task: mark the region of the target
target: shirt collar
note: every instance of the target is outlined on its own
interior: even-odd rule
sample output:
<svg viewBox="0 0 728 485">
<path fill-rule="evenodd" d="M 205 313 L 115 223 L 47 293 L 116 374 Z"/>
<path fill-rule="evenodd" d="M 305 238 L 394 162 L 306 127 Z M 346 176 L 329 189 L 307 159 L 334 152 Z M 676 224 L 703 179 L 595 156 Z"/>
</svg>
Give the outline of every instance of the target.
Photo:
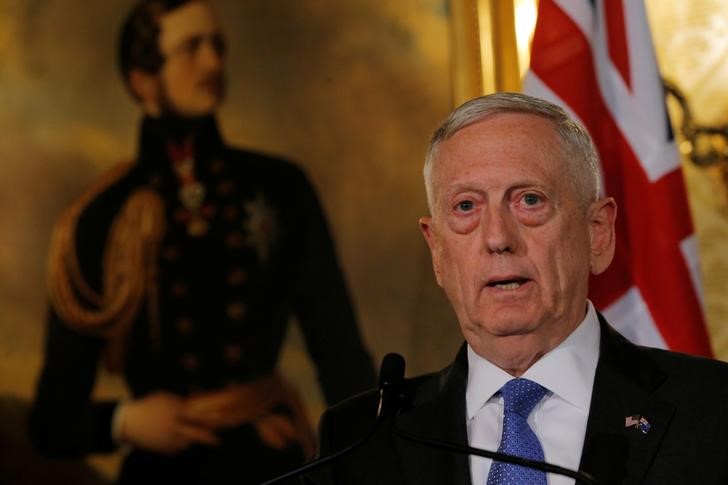
<svg viewBox="0 0 728 485">
<path fill-rule="evenodd" d="M 588 300 L 586 316 L 576 329 L 560 344 L 542 357 L 521 376 L 538 383 L 560 397 L 578 408 L 588 412 L 590 404 L 594 377 L 599 355 L 600 332 L 597 314 L 592 303 Z M 467 348 L 468 368 L 468 377 L 466 393 L 467 418 L 471 419 L 500 388 L 514 377 L 477 354 L 468 344 Z"/>
</svg>

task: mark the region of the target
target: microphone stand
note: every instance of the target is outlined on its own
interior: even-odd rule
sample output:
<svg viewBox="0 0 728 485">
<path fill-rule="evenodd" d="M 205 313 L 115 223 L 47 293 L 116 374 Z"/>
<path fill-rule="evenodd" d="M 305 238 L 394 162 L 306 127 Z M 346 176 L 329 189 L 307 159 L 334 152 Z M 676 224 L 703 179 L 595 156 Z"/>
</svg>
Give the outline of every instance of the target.
<svg viewBox="0 0 728 485">
<path fill-rule="evenodd" d="M 325 457 L 314 460 L 300 467 L 265 482 L 259 485 L 272 485 L 303 474 L 307 472 L 311 471 L 355 450 L 365 443 L 372 436 L 380 429 L 384 419 L 377 419 L 372 428 L 363 438 L 351 445 Z"/>
<path fill-rule="evenodd" d="M 403 356 L 393 353 L 385 355 L 380 368 L 379 399 L 376 419 L 372 427 L 366 435 L 358 441 L 328 456 L 314 460 L 300 467 L 265 482 L 259 485 L 273 485 L 313 470 L 355 450 L 368 441 L 382 426 L 391 413 L 398 408 L 397 404 L 401 398 L 399 392 L 404 376 L 405 362 Z"/>
<path fill-rule="evenodd" d="M 549 473 L 553 473 L 569 477 L 575 479 L 577 483 L 583 483 L 589 485 L 599 485 L 600 483 L 593 477 L 586 472 L 576 471 L 548 463 L 525 458 L 500 452 L 495 452 L 464 445 L 436 440 L 415 435 L 397 428 L 393 422 L 392 431 L 394 435 L 409 441 L 462 454 L 475 455 L 499 461 L 536 469 Z"/>
</svg>

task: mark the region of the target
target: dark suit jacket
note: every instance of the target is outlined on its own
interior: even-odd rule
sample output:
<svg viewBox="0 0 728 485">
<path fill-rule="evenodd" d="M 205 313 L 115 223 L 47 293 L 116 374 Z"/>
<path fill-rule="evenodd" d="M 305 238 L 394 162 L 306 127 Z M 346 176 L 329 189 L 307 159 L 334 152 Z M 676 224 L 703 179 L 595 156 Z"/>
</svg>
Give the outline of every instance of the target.
<svg viewBox="0 0 728 485">
<path fill-rule="evenodd" d="M 588 472 L 604 484 L 728 484 L 728 365 L 721 362 L 633 345 L 612 329 L 601 316 L 601 346 L 580 469 Z M 465 392 L 468 372 L 464 345 L 453 364 L 440 372 L 404 381 L 406 403 L 395 417 L 387 420 L 378 432 L 357 450 L 310 475 L 316 484 L 358 484 L 467 485 L 471 483 L 468 457 L 414 443 L 394 434 L 394 427 L 416 435 L 467 445 Z M 364 436 L 373 424 L 378 394 L 372 392 L 353 398 L 326 412 L 321 421 L 321 457 L 340 449 Z M 633 427 L 625 428 L 625 417 L 643 415 L 652 425 L 647 433 Z"/>
</svg>

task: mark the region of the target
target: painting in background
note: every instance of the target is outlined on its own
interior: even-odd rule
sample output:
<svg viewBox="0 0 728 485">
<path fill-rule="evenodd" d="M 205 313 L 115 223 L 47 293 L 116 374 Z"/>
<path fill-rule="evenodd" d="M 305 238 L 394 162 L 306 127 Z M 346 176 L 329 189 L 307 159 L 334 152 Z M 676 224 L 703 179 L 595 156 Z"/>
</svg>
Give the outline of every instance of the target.
<svg viewBox="0 0 728 485">
<path fill-rule="evenodd" d="M 357 309 L 364 337 L 376 360 L 391 350 L 406 355 L 409 374 L 434 369 L 451 359 L 460 341 L 455 321 L 433 279 L 429 259 L 416 219 L 427 212 L 420 172 L 428 136 L 451 108 L 447 0 L 418 0 L 384 3 L 363 0 L 263 1 L 234 2 L 212 1 L 229 36 L 228 72 L 229 94 L 220 117 L 225 137 L 232 143 L 296 160 L 308 172 L 322 199 Z M 140 114 L 124 90 L 115 66 L 116 38 L 121 21 L 133 2 L 126 0 L 87 3 L 79 0 L 1 0 L 0 9 L 0 156 L 5 171 L 0 183 L 0 391 L 27 401 L 32 395 L 40 362 L 45 313 L 45 258 L 52 224 L 60 211 L 106 168 L 133 156 Z M 304 388 L 314 420 L 321 410 L 321 400 L 298 337 L 294 334 L 285 356 L 284 370 Z M 98 393 L 112 395 L 124 392 L 116 378 L 104 374 Z"/>
</svg>

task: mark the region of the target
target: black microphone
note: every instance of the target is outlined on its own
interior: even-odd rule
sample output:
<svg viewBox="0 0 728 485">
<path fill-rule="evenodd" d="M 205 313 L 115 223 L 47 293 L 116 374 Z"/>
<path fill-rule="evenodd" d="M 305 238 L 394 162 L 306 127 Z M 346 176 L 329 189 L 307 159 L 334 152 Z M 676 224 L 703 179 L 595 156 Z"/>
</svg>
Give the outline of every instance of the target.
<svg viewBox="0 0 728 485">
<path fill-rule="evenodd" d="M 388 353 L 384 358 L 380 367 L 379 384 L 379 400 L 377 412 L 377 416 L 378 420 L 382 420 L 400 407 L 403 401 L 403 396 L 401 390 L 405 372 L 405 360 L 400 354 L 394 353 Z"/>
<path fill-rule="evenodd" d="M 381 427 L 384 422 L 401 406 L 403 399 L 401 387 L 404 380 L 405 362 L 404 358 L 399 354 L 392 353 L 385 355 L 380 367 L 379 380 L 379 400 L 377 408 L 377 417 L 372 427 L 365 436 L 353 444 L 333 454 L 312 461 L 300 467 L 265 482 L 259 485 L 273 485 L 309 472 L 341 457 L 358 448 L 369 440 Z"/>
</svg>

